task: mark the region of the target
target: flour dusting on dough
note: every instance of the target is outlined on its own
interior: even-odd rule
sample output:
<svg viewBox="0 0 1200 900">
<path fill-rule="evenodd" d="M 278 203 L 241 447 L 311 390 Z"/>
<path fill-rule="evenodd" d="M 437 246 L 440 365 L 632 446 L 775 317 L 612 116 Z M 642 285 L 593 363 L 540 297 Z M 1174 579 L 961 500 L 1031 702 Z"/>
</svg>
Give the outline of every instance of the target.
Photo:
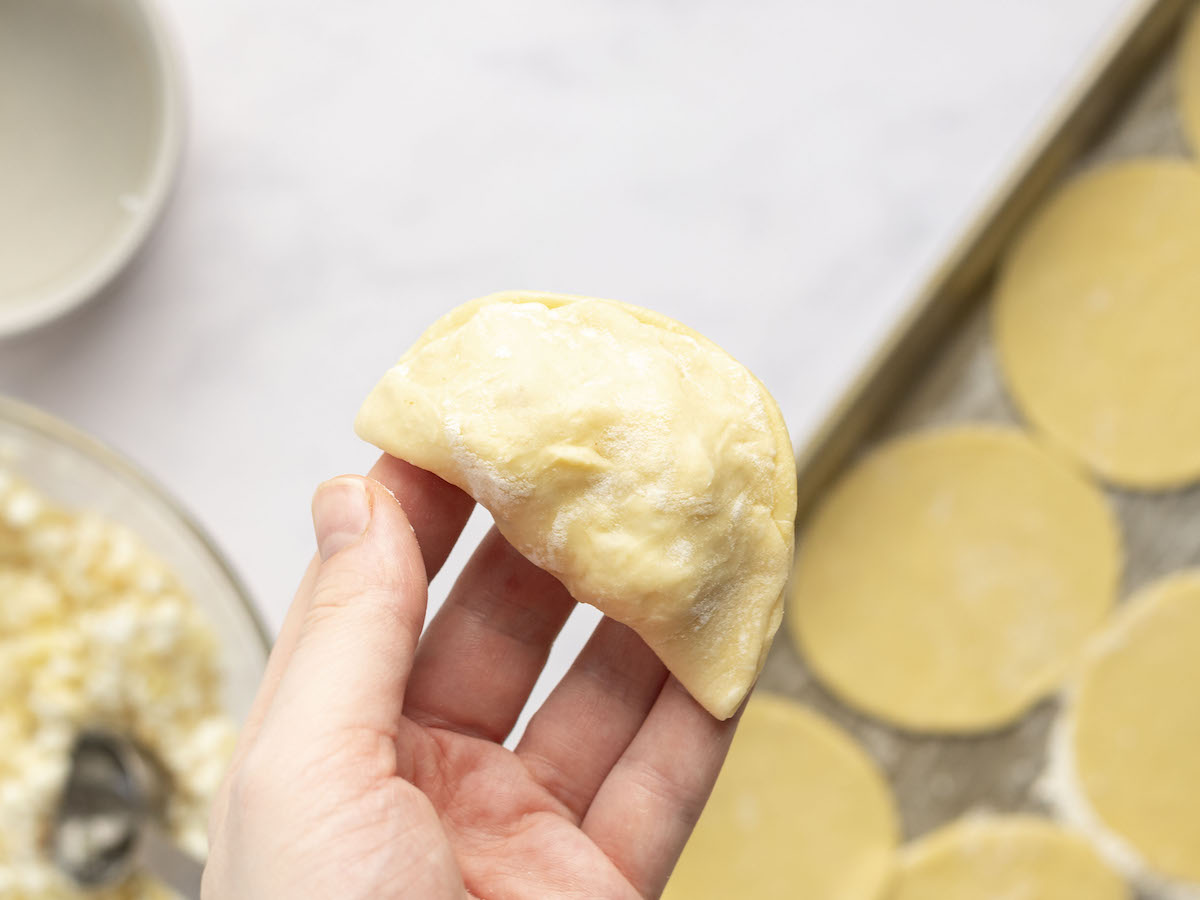
<svg viewBox="0 0 1200 900">
<path fill-rule="evenodd" d="M 640 633 L 699 701 L 720 718 L 732 714 L 757 675 L 779 619 L 782 591 L 790 568 L 796 473 L 786 430 L 765 389 L 738 363 L 714 345 L 657 315 L 609 301 L 515 293 L 486 298 L 452 313 L 435 325 L 378 384 L 361 409 L 356 426 L 362 436 L 389 452 L 460 486 L 491 511 L 502 534 L 526 557 L 557 576 L 577 600 L 595 605 Z"/>
<path fill-rule="evenodd" d="M 1064 700 L 1066 709 L 1057 719 L 1049 744 L 1045 769 L 1035 785 L 1035 793 L 1065 822 L 1083 833 L 1106 860 L 1153 900 L 1200 900 L 1200 888 L 1164 878 L 1149 867 L 1134 848 L 1104 825 L 1087 801 L 1074 763 L 1071 708 L 1073 697 L 1069 694 Z M 1107 641 L 1117 629 L 1112 629 L 1099 640 Z"/>
<path fill-rule="evenodd" d="M 457 465 L 466 480 L 468 491 L 475 499 L 493 512 L 506 509 L 528 494 L 532 488 L 526 483 L 505 477 L 496 466 L 491 465 L 471 449 L 463 439 L 461 422 L 453 415 L 448 413 L 445 418 L 445 438 Z"/>
</svg>

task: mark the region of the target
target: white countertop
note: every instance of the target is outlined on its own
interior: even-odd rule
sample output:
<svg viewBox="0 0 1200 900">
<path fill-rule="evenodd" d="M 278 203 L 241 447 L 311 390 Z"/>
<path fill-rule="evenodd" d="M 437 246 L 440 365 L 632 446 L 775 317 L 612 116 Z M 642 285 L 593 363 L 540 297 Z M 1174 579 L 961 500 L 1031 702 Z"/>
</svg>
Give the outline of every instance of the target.
<svg viewBox="0 0 1200 900">
<path fill-rule="evenodd" d="M 375 454 L 351 433 L 352 414 L 373 382 L 436 316 L 462 301 L 494 290 L 524 287 L 617 298 L 658 309 L 710 335 L 756 372 L 778 398 L 797 441 L 808 433 L 1044 118 L 1096 44 L 1134 4 L 1129 0 L 844 0 L 631 3 L 618 0 L 419 3 L 375 0 L 344 4 L 297 0 L 162 0 L 176 28 L 190 82 L 191 130 L 182 180 L 164 223 L 136 265 L 103 298 L 62 322 L 0 346 L 0 388 L 90 430 L 142 463 L 191 507 L 233 558 L 273 626 L 279 624 L 313 543 L 307 505 L 316 482 L 344 471 L 363 471 Z M 575 618 L 551 665 L 559 673 L 592 618 Z"/>
</svg>

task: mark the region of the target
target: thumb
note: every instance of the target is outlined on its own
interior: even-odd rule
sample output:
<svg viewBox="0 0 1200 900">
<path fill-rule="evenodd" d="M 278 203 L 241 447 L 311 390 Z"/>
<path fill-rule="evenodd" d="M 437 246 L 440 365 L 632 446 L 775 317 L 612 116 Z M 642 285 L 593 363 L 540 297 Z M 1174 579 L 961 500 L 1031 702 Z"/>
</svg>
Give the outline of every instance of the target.
<svg viewBox="0 0 1200 900">
<path fill-rule="evenodd" d="M 320 485 L 313 498 L 312 509 L 320 562 L 294 650 L 279 684 L 272 718 L 289 720 L 287 729 L 295 735 L 363 728 L 387 734 L 394 733 L 402 714 L 404 693 L 426 610 L 427 584 L 421 553 L 409 521 L 397 500 L 382 485 L 361 476 L 342 476 Z"/>
</svg>

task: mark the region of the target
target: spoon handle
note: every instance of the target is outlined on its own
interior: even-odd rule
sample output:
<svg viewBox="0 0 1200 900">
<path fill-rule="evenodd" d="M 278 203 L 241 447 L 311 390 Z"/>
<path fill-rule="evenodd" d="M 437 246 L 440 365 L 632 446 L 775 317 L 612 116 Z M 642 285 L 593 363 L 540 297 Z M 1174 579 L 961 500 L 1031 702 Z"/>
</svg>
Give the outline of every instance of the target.
<svg viewBox="0 0 1200 900">
<path fill-rule="evenodd" d="M 145 870 L 174 890 L 185 900 L 200 900 L 201 880 L 204 864 L 179 848 L 173 841 L 157 824 L 147 821 L 140 837 L 140 858 Z"/>
</svg>

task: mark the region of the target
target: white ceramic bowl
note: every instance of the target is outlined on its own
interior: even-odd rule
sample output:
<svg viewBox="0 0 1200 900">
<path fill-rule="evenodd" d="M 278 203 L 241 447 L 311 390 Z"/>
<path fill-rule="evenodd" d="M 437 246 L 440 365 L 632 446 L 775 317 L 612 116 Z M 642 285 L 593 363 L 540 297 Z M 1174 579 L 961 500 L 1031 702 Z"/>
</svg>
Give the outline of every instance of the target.
<svg viewBox="0 0 1200 900">
<path fill-rule="evenodd" d="M 183 118 L 180 80 L 172 49 L 150 0 L 0 0 L 0 336 L 23 331 L 55 318 L 95 295 L 135 254 L 162 211 L 177 171 L 182 143 Z"/>
</svg>

